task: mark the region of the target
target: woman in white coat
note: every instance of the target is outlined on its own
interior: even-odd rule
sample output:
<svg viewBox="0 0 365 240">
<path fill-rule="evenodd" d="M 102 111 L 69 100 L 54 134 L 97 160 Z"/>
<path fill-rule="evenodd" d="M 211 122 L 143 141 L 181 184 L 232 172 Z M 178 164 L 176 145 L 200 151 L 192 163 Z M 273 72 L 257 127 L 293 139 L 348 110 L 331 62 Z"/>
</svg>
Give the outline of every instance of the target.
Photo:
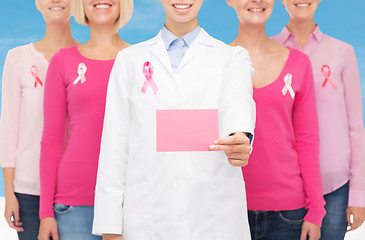
<svg viewBox="0 0 365 240">
<path fill-rule="evenodd" d="M 103 234 L 104 239 L 119 239 L 130 240 L 151 239 L 158 240 L 162 239 L 237 240 L 251 239 L 248 226 L 244 184 L 240 167 L 246 165 L 250 150 L 250 140 L 242 133 L 253 133 L 255 120 L 255 106 L 252 98 L 251 63 L 246 50 L 240 47 L 230 47 L 211 37 L 198 26 L 197 15 L 203 0 L 195 0 L 194 4 L 178 5 L 171 5 L 168 0 L 161 0 L 166 12 L 165 28 L 155 38 L 123 50 L 118 55 L 114 64 L 109 82 L 96 190 L 93 233 Z M 219 152 L 156 152 L 156 109 L 217 109 L 219 113 L 219 139 L 210 150 L 225 151 L 228 158 Z M 179 52 L 187 50 L 179 63 L 174 53 L 173 45 Z M 172 36 L 171 44 L 166 44 L 168 36 Z"/>
</svg>

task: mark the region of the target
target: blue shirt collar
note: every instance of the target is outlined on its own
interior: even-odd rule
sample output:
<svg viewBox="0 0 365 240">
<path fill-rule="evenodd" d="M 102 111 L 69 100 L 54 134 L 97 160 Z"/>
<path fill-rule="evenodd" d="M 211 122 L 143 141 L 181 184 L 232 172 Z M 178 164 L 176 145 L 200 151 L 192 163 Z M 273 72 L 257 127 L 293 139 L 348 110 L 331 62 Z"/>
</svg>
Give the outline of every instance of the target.
<svg viewBox="0 0 365 240">
<path fill-rule="evenodd" d="M 161 36 L 163 41 L 166 48 L 168 50 L 172 42 L 176 39 L 179 39 L 176 36 L 164 27 L 163 28 L 161 31 Z M 188 47 L 190 47 L 193 42 L 198 36 L 202 27 L 198 26 L 196 28 L 182 37 L 183 41 L 184 40 Z"/>
</svg>

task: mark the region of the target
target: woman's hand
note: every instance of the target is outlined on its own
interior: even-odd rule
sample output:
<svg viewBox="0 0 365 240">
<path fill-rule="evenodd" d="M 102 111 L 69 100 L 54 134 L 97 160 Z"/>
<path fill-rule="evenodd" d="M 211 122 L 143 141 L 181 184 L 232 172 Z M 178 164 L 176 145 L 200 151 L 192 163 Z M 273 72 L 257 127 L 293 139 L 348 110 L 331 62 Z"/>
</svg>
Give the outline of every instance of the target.
<svg viewBox="0 0 365 240">
<path fill-rule="evenodd" d="M 347 210 L 347 218 L 348 226 L 351 228 L 347 231 L 351 231 L 355 230 L 361 226 L 365 220 L 365 208 L 361 207 L 348 207 Z M 353 222 L 351 222 L 351 215 L 353 215 Z"/>
<path fill-rule="evenodd" d="M 250 139 L 247 137 L 245 133 L 241 132 L 237 132 L 230 136 L 221 138 L 217 140 L 214 144 L 215 145 L 210 146 L 210 151 L 224 151 L 231 165 L 234 166 L 242 167 L 247 165 L 251 151 Z"/>
<path fill-rule="evenodd" d="M 307 240 L 307 235 L 309 238 L 309 240 L 319 240 L 321 235 L 321 231 L 320 226 L 317 225 L 306 221 L 304 221 L 302 227 L 302 231 L 301 235 L 300 240 Z"/>
<path fill-rule="evenodd" d="M 40 227 L 38 236 L 38 240 L 49 240 L 51 236 L 53 240 L 59 240 L 57 223 L 56 219 L 53 217 L 49 217 L 51 218 L 45 218 L 40 221 Z"/>
<path fill-rule="evenodd" d="M 117 234 L 103 234 L 103 240 L 122 240 L 122 239 L 121 235 Z"/>
<path fill-rule="evenodd" d="M 24 230 L 21 226 L 23 224 L 20 222 L 19 211 L 19 204 L 18 199 L 17 199 L 15 194 L 13 193 L 9 194 L 6 194 L 5 201 L 5 207 L 4 216 L 9 226 L 19 232 L 25 231 Z"/>
</svg>

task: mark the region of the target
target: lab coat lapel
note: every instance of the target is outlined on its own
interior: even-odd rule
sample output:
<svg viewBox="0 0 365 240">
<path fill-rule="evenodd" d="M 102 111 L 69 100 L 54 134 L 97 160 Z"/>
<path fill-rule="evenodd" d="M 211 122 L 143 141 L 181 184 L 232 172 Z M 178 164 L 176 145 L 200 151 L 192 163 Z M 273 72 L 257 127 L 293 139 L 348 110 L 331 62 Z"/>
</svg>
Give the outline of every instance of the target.
<svg viewBox="0 0 365 240">
<path fill-rule="evenodd" d="M 166 49 L 163 42 L 161 35 L 161 31 L 153 40 L 152 38 L 152 53 L 161 64 L 161 65 L 165 67 L 166 71 L 173 77 L 174 76 L 174 72 L 172 68 L 171 62 Z"/>
<path fill-rule="evenodd" d="M 216 41 L 202 28 L 197 38 L 191 45 L 185 54 L 180 64 L 178 69 L 180 69 L 184 67 L 184 65 L 188 64 L 191 60 L 201 53 L 205 48 L 210 47 L 216 45 Z"/>
</svg>

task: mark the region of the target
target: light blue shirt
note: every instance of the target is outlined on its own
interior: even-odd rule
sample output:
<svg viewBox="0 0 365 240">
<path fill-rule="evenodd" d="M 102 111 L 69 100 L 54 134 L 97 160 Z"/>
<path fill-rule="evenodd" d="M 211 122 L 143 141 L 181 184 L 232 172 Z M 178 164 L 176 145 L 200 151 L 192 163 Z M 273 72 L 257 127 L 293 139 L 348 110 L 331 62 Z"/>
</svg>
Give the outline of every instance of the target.
<svg viewBox="0 0 365 240">
<path fill-rule="evenodd" d="M 182 60 L 186 52 L 193 42 L 196 39 L 200 32 L 201 28 L 202 27 L 198 26 L 192 31 L 188 33 L 181 38 L 176 37 L 176 36 L 164 27 L 161 32 L 161 36 L 168 53 L 171 63 L 173 70 L 176 71 Z"/>
</svg>

